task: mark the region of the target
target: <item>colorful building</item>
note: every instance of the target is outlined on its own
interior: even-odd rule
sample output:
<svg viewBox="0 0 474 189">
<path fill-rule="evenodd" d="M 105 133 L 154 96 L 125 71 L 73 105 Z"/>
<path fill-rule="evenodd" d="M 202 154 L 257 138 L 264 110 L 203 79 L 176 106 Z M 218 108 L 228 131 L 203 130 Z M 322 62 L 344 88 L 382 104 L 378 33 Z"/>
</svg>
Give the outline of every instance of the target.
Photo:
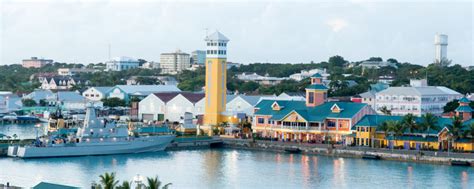
<svg viewBox="0 0 474 189">
<path fill-rule="evenodd" d="M 450 129 L 454 119 L 438 117 L 436 119 L 436 125 L 434 125 L 428 130 L 416 130 L 410 133 L 407 128 L 401 134 L 389 133 L 385 133 L 382 128 L 383 124 L 389 121 L 402 122 L 404 116 L 371 115 L 364 116 L 353 128 L 355 132 L 353 145 L 381 148 L 396 148 L 420 150 L 447 150 L 449 146 L 453 149 L 461 151 L 474 151 L 474 136 L 470 134 L 472 125 L 474 124 L 474 120 L 472 118 L 472 110 L 468 105 L 470 101 L 466 98 L 461 98 L 459 101 L 460 105 L 455 111 L 455 113 L 461 120 L 462 125 L 460 129 L 463 136 L 459 137 L 454 137 Z M 415 124 L 419 125 L 423 124 L 423 117 L 415 117 Z"/>
<path fill-rule="evenodd" d="M 320 142 L 326 141 L 343 142 L 347 143 L 346 136 L 352 134 L 351 128 L 363 117 L 374 112 L 367 104 L 347 102 L 327 102 L 327 94 L 328 88 L 322 84 L 322 76 L 318 73 L 311 76 L 311 84 L 306 89 L 306 101 L 276 100 L 262 100 L 255 108 L 253 128 L 259 137 L 274 138 L 285 141 Z"/>
<path fill-rule="evenodd" d="M 219 125 L 223 122 L 229 122 L 234 121 L 231 117 L 225 116 L 224 113 L 226 110 L 226 93 L 227 91 L 226 86 L 227 68 L 226 64 L 227 46 L 229 39 L 219 32 L 217 30 L 216 32 L 206 37 L 207 46 L 206 55 L 206 63 L 205 96 L 205 109 L 203 129 L 206 130 L 210 130 L 211 127 Z"/>
</svg>

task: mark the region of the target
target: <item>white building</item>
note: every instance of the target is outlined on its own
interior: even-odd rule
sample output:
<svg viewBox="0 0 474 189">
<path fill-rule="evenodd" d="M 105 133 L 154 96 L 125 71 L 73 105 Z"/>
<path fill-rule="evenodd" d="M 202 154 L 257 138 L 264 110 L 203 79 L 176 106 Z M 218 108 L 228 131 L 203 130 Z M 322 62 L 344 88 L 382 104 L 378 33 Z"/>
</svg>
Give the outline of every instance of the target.
<svg viewBox="0 0 474 189">
<path fill-rule="evenodd" d="M 139 66 L 139 61 L 136 59 L 128 57 L 123 56 L 121 57 L 117 57 L 107 62 L 106 63 L 106 70 L 111 71 L 119 71 L 131 69 L 140 67 Z"/>
<path fill-rule="evenodd" d="M 277 77 L 272 77 L 268 76 L 268 74 L 265 76 L 258 75 L 257 73 L 244 73 L 246 72 L 239 74 L 238 73 L 237 78 L 240 80 L 247 82 L 251 81 L 256 82 L 262 85 L 276 85 L 280 83 L 284 80 L 288 80 L 290 78 L 286 77 L 279 78 Z"/>
<path fill-rule="evenodd" d="M 441 60 L 447 60 L 447 52 L 448 40 L 448 36 L 444 34 L 436 34 L 435 37 L 435 61 L 437 62 L 441 62 Z"/>
<path fill-rule="evenodd" d="M 443 107 L 450 101 L 463 97 L 464 96 L 453 90 L 443 86 L 438 86 L 416 85 L 422 83 L 423 85 L 423 81 L 415 84 L 418 81 L 413 81 L 411 87 L 390 87 L 380 92 L 376 93 L 375 108 L 378 113 L 383 113 L 379 110 L 384 107 L 391 111 L 391 115 L 405 115 L 410 113 L 418 116 L 430 113 L 437 115 L 441 115 L 443 112 Z"/>
<path fill-rule="evenodd" d="M 82 93 L 82 96 L 89 100 L 94 101 L 100 101 L 105 98 L 107 98 L 108 93 L 112 90 L 113 87 L 90 87 Z"/>
<path fill-rule="evenodd" d="M 160 56 L 160 68 L 162 69 L 162 73 L 169 74 L 177 74 L 177 73 L 187 69 L 190 68 L 190 55 L 186 53 L 184 53 L 179 50 L 175 51 L 177 52 L 169 53 L 162 53 Z"/>
<path fill-rule="evenodd" d="M 114 87 L 113 87 L 107 96 L 108 98 L 112 98 L 116 97 L 117 98 L 122 99 L 128 102 L 129 101 L 131 97 L 138 97 L 140 98 L 145 97 L 152 93 L 173 92 L 181 92 L 181 90 L 174 85 L 118 85 Z"/>
<path fill-rule="evenodd" d="M 290 79 L 292 79 L 296 81 L 300 81 L 310 77 L 315 74 L 318 73 L 322 76 L 323 76 L 323 79 L 327 79 L 327 77 L 331 74 L 326 73 L 326 69 L 320 70 L 322 69 L 314 69 L 310 70 L 302 70 L 300 73 L 296 73 L 289 76 Z"/>
<path fill-rule="evenodd" d="M 47 90 L 41 89 L 37 89 L 32 92 L 22 97 L 24 99 L 30 99 L 34 100 L 39 105 L 41 100 L 45 100 L 50 98 L 55 95 L 54 94 L 51 90 L 45 89 Z"/>
<path fill-rule="evenodd" d="M 17 95 L 10 92 L 0 91 L 0 113 L 6 113 L 19 110 L 22 108 L 22 103 L 21 98 L 17 96 Z"/>
<path fill-rule="evenodd" d="M 85 98 L 78 93 L 77 92 L 69 91 L 58 91 L 58 92 L 48 98 L 47 100 L 50 106 L 53 106 L 60 105 L 61 108 L 65 110 L 84 110 L 86 106 L 87 102 L 86 98 Z"/>
<path fill-rule="evenodd" d="M 160 68 L 160 63 L 151 61 L 152 62 L 147 62 L 142 65 L 141 68 L 146 69 L 156 69 Z"/>
<path fill-rule="evenodd" d="M 204 111 L 204 93 L 174 92 L 168 92 L 166 93 L 153 93 L 149 95 L 145 98 L 139 102 L 139 111 L 138 116 L 140 120 L 149 121 L 163 121 L 167 120 L 171 122 L 177 122 L 181 121 L 184 116 L 186 112 L 191 113 L 193 116 L 202 115 Z"/>
<path fill-rule="evenodd" d="M 57 71 L 59 76 L 73 76 L 77 74 L 78 73 L 93 73 L 99 71 L 95 69 L 81 68 L 59 68 Z"/>
<path fill-rule="evenodd" d="M 398 66 L 394 63 L 389 62 L 385 61 L 364 61 L 358 65 L 365 69 L 368 68 L 370 69 L 371 68 L 377 69 L 383 67 L 389 67 L 398 68 Z"/>
</svg>

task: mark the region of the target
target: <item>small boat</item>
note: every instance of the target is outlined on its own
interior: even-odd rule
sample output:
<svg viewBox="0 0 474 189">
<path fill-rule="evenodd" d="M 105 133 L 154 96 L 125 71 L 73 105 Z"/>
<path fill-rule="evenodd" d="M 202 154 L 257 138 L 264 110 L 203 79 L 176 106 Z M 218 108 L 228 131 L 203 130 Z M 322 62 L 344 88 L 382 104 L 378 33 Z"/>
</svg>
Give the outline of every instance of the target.
<svg viewBox="0 0 474 189">
<path fill-rule="evenodd" d="M 302 151 L 298 148 L 294 147 L 295 148 L 285 148 L 285 152 L 292 153 L 299 153 Z"/>
<path fill-rule="evenodd" d="M 37 117 L 33 115 L 21 115 L 23 116 L 18 116 L 17 115 L 16 120 L 21 121 L 37 121 L 39 120 L 38 117 Z"/>
<path fill-rule="evenodd" d="M 450 163 L 452 166 L 471 166 L 471 163 L 467 161 L 452 160 Z"/>
<path fill-rule="evenodd" d="M 366 159 L 377 160 L 381 159 L 381 157 L 377 155 L 365 154 L 362 156 L 362 159 Z"/>
</svg>

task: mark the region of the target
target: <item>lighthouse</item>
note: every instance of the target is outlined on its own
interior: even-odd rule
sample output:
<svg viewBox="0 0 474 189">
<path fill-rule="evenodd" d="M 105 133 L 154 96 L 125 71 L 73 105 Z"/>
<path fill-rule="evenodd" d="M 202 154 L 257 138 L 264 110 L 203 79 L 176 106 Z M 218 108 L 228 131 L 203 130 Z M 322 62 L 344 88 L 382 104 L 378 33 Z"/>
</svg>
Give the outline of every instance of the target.
<svg viewBox="0 0 474 189">
<path fill-rule="evenodd" d="M 223 114 L 226 110 L 226 94 L 227 90 L 226 86 L 227 68 L 227 44 L 230 40 L 217 30 L 214 34 L 208 35 L 205 39 L 207 48 L 206 49 L 206 56 L 205 65 L 206 69 L 205 88 L 205 105 L 204 124 L 204 129 L 212 130 L 211 128 L 220 124 L 225 121 L 225 117 Z"/>
</svg>

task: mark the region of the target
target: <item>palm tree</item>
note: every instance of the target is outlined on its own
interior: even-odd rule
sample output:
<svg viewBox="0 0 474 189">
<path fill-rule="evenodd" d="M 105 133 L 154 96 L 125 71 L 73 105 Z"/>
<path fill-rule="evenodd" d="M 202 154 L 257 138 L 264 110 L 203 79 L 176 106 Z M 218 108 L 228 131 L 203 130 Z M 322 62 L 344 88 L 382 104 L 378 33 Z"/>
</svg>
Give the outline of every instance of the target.
<svg viewBox="0 0 474 189">
<path fill-rule="evenodd" d="M 430 113 L 428 113 L 422 116 L 422 122 L 419 126 L 419 129 L 423 131 L 428 131 L 432 129 L 438 131 L 440 129 L 438 125 L 437 126 L 438 120 L 438 118 L 432 114 Z"/>
<path fill-rule="evenodd" d="M 395 140 L 395 142 L 398 136 L 402 136 L 405 129 L 401 123 L 398 121 L 391 120 L 383 122 L 379 128 L 376 128 L 382 131 L 384 131 L 384 133 L 386 137 L 389 135 L 394 137 Z"/>
<path fill-rule="evenodd" d="M 114 189 L 116 185 L 117 185 L 119 181 L 117 180 L 115 180 L 115 173 L 110 173 L 110 174 L 106 172 L 104 175 L 100 175 L 100 184 L 101 182 L 103 186 L 104 184 L 104 189 Z"/>
<path fill-rule="evenodd" d="M 158 176 L 157 176 L 153 178 L 149 177 L 147 177 L 147 180 L 148 184 L 147 189 L 160 189 L 161 184 L 163 183 L 158 179 Z M 173 183 L 169 183 L 167 184 L 166 184 L 162 187 L 161 188 L 162 189 L 166 189 Z"/>
<path fill-rule="evenodd" d="M 454 116 L 451 124 L 446 125 L 448 129 L 448 133 L 450 136 L 451 144 L 453 144 L 456 139 L 463 137 L 463 133 L 464 134 L 462 130 L 463 125 L 462 124 L 462 119 L 458 116 Z M 448 147 L 449 149 L 449 146 Z"/>
<path fill-rule="evenodd" d="M 404 128 L 409 129 L 407 130 L 411 133 L 415 132 L 415 130 L 419 129 L 419 128 L 416 122 L 415 117 L 413 114 L 408 114 L 404 116 L 401 123 L 402 124 Z"/>
<path fill-rule="evenodd" d="M 117 189 L 131 189 L 131 183 L 127 181 L 123 181 L 121 186 L 118 186 Z"/>
<path fill-rule="evenodd" d="M 472 124 L 468 127 L 467 131 L 471 138 L 474 138 L 474 123 L 470 123 Z"/>
</svg>

